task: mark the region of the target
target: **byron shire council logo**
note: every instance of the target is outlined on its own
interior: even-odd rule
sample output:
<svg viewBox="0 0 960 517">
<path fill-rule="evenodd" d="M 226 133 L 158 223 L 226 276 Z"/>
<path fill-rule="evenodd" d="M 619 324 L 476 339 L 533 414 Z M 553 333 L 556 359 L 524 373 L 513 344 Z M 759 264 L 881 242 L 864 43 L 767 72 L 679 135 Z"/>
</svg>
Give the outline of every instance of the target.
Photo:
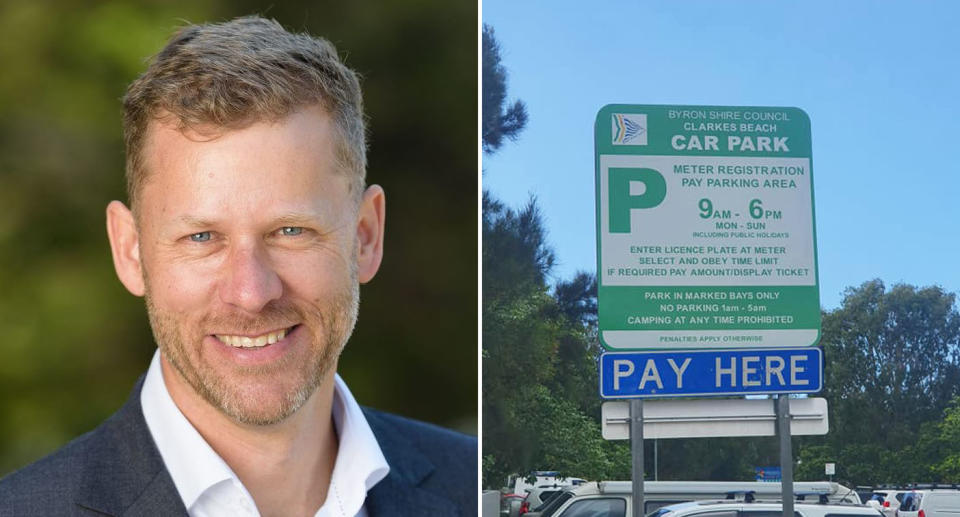
<svg viewBox="0 0 960 517">
<path fill-rule="evenodd" d="M 646 114 L 612 114 L 612 143 L 615 145 L 647 145 L 647 118 Z"/>
</svg>

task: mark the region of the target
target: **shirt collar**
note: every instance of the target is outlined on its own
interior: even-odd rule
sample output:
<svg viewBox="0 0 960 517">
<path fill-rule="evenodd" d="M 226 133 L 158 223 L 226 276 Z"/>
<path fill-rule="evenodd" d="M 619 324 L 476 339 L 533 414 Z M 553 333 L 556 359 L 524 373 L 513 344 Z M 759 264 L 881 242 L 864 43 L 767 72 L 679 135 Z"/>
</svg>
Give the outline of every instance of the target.
<svg viewBox="0 0 960 517">
<path fill-rule="evenodd" d="M 354 397 L 341 377 L 337 374 L 335 378 L 335 393 L 332 410 L 339 441 L 338 453 L 326 501 L 318 514 L 322 514 L 335 503 L 345 515 L 356 515 L 363 506 L 368 491 L 380 481 L 388 475 L 390 468 L 371 428 Z M 337 514 L 330 510 L 331 515 Z"/>
<path fill-rule="evenodd" d="M 209 489 L 229 479 L 252 501 L 250 495 L 232 470 L 209 445 L 180 411 L 170 396 L 163 379 L 159 349 L 153 357 L 141 391 L 141 403 L 148 428 L 180 495 L 188 509 Z M 368 491 L 389 473 L 390 468 L 376 439 L 360 407 L 341 377 L 336 373 L 332 412 L 339 443 L 338 452 L 326 501 L 317 514 L 334 514 L 356 515 L 363 506 Z M 341 512 L 327 512 L 331 505 L 339 508 Z"/>
<path fill-rule="evenodd" d="M 160 362 L 159 350 L 154 354 L 141 391 L 141 403 L 146 422 L 164 462 L 185 505 L 189 509 L 206 490 L 224 480 L 238 479 L 232 470 L 209 445 L 182 413 L 171 398 L 164 382 Z"/>
</svg>

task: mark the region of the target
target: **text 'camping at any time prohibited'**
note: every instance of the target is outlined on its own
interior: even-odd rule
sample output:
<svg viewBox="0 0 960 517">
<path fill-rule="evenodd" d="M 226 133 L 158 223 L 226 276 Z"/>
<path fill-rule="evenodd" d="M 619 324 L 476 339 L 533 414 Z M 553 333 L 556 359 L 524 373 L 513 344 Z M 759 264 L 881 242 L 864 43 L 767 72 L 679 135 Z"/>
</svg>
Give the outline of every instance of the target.
<svg viewBox="0 0 960 517">
<path fill-rule="evenodd" d="M 810 125 L 808 116 L 798 108 L 623 105 L 607 105 L 599 111 L 595 128 L 600 342 L 609 350 L 762 348 L 811 346 L 819 342 L 820 316 L 814 226 Z"/>
</svg>

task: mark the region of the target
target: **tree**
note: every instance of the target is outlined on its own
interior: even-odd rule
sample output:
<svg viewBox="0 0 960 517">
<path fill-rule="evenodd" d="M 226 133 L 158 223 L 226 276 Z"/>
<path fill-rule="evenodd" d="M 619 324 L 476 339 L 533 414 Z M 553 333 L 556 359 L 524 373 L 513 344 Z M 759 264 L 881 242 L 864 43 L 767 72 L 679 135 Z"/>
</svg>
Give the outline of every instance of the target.
<svg viewBox="0 0 960 517">
<path fill-rule="evenodd" d="M 546 234 L 535 198 L 531 198 L 522 210 L 510 209 L 494 198 L 488 191 L 484 191 L 482 199 L 482 234 L 483 296 L 485 300 L 507 297 L 512 293 L 524 292 L 535 286 L 544 286 L 555 261 L 554 253 L 546 243 Z"/>
<path fill-rule="evenodd" d="M 484 152 L 491 153 L 499 149 L 505 137 L 514 141 L 527 123 L 527 114 L 525 104 L 519 100 L 510 105 L 507 101 L 507 71 L 501 63 L 500 47 L 494 36 L 494 28 L 484 23 L 482 33 L 482 138 Z"/>
<path fill-rule="evenodd" d="M 597 282 L 595 274 L 579 271 L 571 281 L 559 281 L 555 288 L 555 298 L 562 313 L 571 321 L 581 321 L 589 325 L 597 325 Z"/>
<path fill-rule="evenodd" d="M 960 388 L 960 369 L 958 365 L 958 347 L 960 343 L 960 317 L 954 307 L 955 297 L 938 287 L 921 288 L 900 284 L 887 291 L 882 281 L 874 280 L 847 290 L 841 308 L 824 316 L 822 342 L 829 366 L 826 372 L 826 393 L 835 409 L 834 428 L 843 437 L 859 436 L 858 442 L 869 436 L 889 446 L 907 442 L 916 437 L 916 422 L 938 419 Z"/>
<path fill-rule="evenodd" d="M 941 447 L 939 452 L 941 460 L 931 467 L 941 482 L 956 483 L 960 482 L 960 397 L 953 400 L 945 412 L 944 417 L 936 426 L 937 438 Z"/>
<path fill-rule="evenodd" d="M 830 406 L 830 433 L 824 438 L 810 438 L 802 440 L 801 457 L 832 458 L 838 463 L 838 477 L 857 484 L 881 482 L 906 482 L 935 479 L 935 473 L 925 467 L 940 461 L 936 424 L 960 390 L 960 316 L 955 307 L 955 296 L 937 287 L 920 288 L 900 283 L 888 291 L 881 280 L 873 280 L 847 290 L 841 307 L 824 315 L 821 341 L 825 357 L 825 385 L 823 393 Z"/>
<path fill-rule="evenodd" d="M 567 475 L 598 479 L 629 476 L 629 448 L 622 443 L 604 441 L 601 436 L 597 393 L 596 277 L 583 272 L 568 282 L 559 282 L 551 295 L 547 282 L 556 257 L 546 241 L 546 233 L 534 198 L 517 211 L 506 206 L 485 190 L 482 201 L 482 314 L 483 470 L 484 486 L 497 488 L 507 475 L 548 468 Z M 506 103 L 506 72 L 500 61 L 500 50 L 491 27 L 483 25 L 482 131 L 483 149 L 488 154 L 498 150 L 506 137 L 514 141 L 528 120 L 523 102 Z"/>
</svg>

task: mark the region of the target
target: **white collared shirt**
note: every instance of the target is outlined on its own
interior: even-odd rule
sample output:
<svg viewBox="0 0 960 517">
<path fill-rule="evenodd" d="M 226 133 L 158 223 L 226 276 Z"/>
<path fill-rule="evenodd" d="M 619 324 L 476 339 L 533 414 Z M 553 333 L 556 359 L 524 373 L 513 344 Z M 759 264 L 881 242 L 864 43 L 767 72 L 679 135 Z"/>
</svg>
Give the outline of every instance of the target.
<svg viewBox="0 0 960 517">
<path fill-rule="evenodd" d="M 190 516 L 195 517 L 212 517 L 217 516 L 260 517 L 252 497 L 233 471 L 209 445 L 184 416 L 171 398 L 165 385 L 158 350 L 153 358 L 141 391 L 141 402 L 145 419 L 154 441 Z M 339 448 L 325 502 L 314 516 L 319 517 L 368 517 L 364 504 L 368 491 L 388 474 L 389 467 L 372 431 L 359 406 L 342 379 L 336 374 L 332 411 L 335 427 L 339 440 Z"/>
</svg>

